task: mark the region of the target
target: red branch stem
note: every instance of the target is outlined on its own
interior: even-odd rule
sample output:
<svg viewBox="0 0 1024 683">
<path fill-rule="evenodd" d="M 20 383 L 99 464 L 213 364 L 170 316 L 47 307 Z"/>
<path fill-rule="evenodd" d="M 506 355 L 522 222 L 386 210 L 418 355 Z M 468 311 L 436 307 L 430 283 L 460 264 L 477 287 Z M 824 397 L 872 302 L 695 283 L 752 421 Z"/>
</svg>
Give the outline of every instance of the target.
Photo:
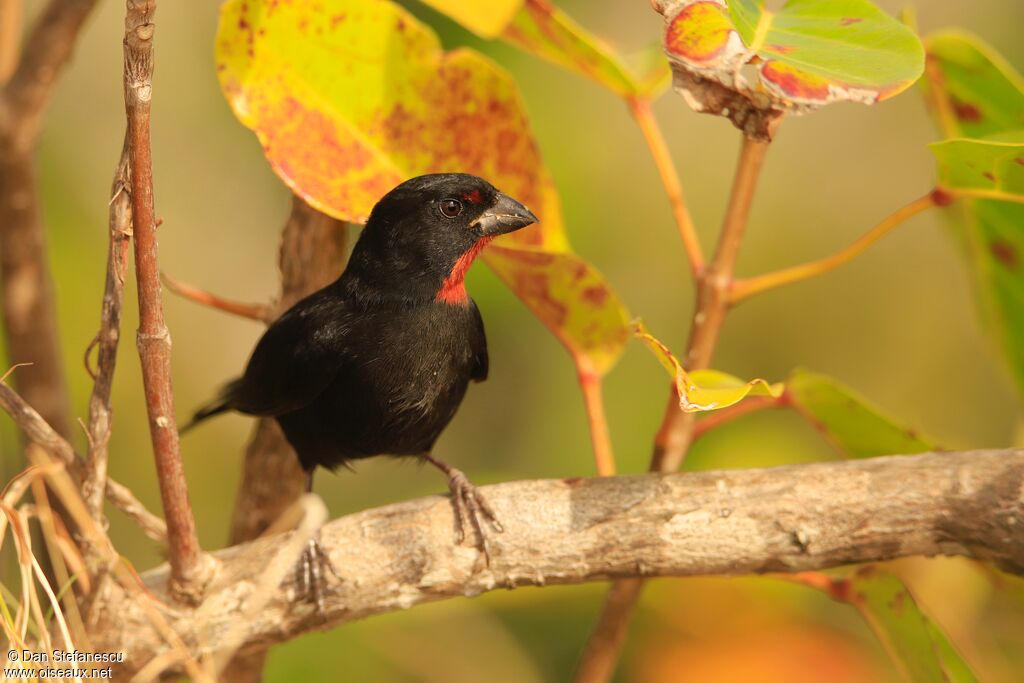
<svg viewBox="0 0 1024 683">
<path fill-rule="evenodd" d="M 155 0 L 128 0 L 125 25 L 124 54 L 125 97 L 131 171 L 131 207 L 140 322 L 137 338 L 152 443 L 163 507 L 167 523 L 172 592 L 179 600 L 194 601 L 200 599 L 209 572 L 199 545 L 179 448 L 179 439 L 175 420 L 171 376 L 171 337 L 164 321 L 158 263 L 150 136 Z"/>
</svg>

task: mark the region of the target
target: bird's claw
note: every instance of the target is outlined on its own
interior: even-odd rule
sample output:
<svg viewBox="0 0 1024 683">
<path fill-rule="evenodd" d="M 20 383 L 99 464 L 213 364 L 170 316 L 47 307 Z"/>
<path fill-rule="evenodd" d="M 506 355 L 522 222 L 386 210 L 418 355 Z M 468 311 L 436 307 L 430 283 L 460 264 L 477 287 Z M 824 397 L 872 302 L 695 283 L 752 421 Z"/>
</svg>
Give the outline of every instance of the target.
<svg viewBox="0 0 1024 683">
<path fill-rule="evenodd" d="M 296 568 L 297 574 L 299 595 L 310 601 L 315 605 L 318 615 L 323 619 L 326 615 L 324 596 L 326 591 L 325 570 L 329 572 L 340 581 L 340 577 L 329 557 L 322 547 L 319 542 L 319 533 L 308 542 Z"/>
<path fill-rule="evenodd" d="M 457 543 L 462 544 L 465 540 L 468 532 L 475 531 L 480 540 L 480 546 L 487 565 L 491 565 L 491 556 L 487 533 L 480 518 L 485 519 L 496 532 L 503 532 L 504 528 L 493 509 L 476 486 L 471 483 L 464 473 L 455 468 L 450 468 L 447 473 L 455 514 Z"/>
</svg>

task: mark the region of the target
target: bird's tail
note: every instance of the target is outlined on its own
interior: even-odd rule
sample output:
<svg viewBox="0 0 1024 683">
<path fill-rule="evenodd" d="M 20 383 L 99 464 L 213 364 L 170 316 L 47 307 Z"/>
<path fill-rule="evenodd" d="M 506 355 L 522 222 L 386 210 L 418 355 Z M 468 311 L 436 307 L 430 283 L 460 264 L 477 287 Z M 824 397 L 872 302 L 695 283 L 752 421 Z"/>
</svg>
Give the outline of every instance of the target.
<svg viewBox="0 0 1024 683">
<path fill-rule="evenodd" d="M 223 387 L 216 398 L 203 405 L 195 412 L 190 420 L 178 429 L 179 434 L 183 434 L 189 431 L 201 422 L 207 419 L 232 409 L 232 399 L 237 389 L 241 383 L 241 379 L 237 379 L 230 382 Z"/>
</svg>

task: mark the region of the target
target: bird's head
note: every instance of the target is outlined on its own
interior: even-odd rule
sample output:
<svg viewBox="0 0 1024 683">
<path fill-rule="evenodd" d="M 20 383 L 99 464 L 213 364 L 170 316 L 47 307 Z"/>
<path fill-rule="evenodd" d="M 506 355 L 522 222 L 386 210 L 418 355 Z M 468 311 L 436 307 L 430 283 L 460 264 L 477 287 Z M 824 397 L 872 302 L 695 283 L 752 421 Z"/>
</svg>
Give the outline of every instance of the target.
<svg viewBox="0 0 1024 683">
<path fill-rule="evenodd" d="M 485 245 L 499 235 L 511 232 L 537 222 L 537 217 L 518 201 L 500 192 L 481 177 L 459 173 L 421 175 L 402 183 L 389 192 L 376 204 L 358 241 L 341 282 L 347 294 L 369 300 L 390 300 L 407 303 L 435 300 L 453 304 L 463 304 L 468 301 L 463 282 L 466 270 Z"/>
</svg>

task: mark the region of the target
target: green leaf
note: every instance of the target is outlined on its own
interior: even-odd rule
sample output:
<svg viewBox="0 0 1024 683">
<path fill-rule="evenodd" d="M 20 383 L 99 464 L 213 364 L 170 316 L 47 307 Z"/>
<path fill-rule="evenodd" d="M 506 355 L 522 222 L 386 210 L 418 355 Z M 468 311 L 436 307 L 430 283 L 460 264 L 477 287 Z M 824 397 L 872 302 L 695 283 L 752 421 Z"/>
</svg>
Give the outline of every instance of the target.
<svg viewBox="0 0 1024 683">
<path fill-rule="evenodd" d="M 964 136 L 991 138 L 1024 140 L 1019 131 L 1024 129 L 1024 79 L 997 53 L 980 39 L 964 33 L 945 32 L 928 38 L 926 42 L 929 60 L 927 88 L 933 111 L 944 134 L 952 139 Z M 973 277 L 981 317 L 1008 364 L 1019 391 L 1024 392 L 1024 278 L 1021 274 L 1024 245 L 1024 204 L 990 200 L 971 200 L 957 203 L 946 214 L 957 223 L 952 233 L 960 245 Z M 992 188 L 996 185 L 983 174 L 991 173 L 1000 182 L 1000 186 L 1019 194 L 1021 173 L 1014 156 L 1010 168 L 987 169 L 984 165 L 996 162 L 1009 147 L 953 141 L 936 146 L 938 154 L 966 162 L 956 167 L 946 164 L 940 171 L 943 181 Z M 990 155 L 988 159 L 968 158 L 979 154 Z M 975 165 L 973 169 L 965 165 L 968 160 Z"/>
<path fill-rule="evenodd" d="M 850 604 L 860 612 L 908 680 L 917 683 L 967 683 L 977 681 L 977 677 L 938 626 L 925 615 L 909 590 L 899 578 L 869 564 L 846 578 L 832 578 L 829 586 L 821 586 L 836 600 Z"/>
<path fill-rule="evenodd" d="M 655 4 L 666 20 L 665 48 L 676 74 L 676 87 L 696 110 L 729 115 L 739 126 L 745 115 L 737 116 L 737 94 L 743 98 L 751 111 L 805 112 L 833 102 L 847 100 L 870 104 L 892 97 L 909 87 L 923 72 L 924 54 L 920 41 L 911 30 L 866 0 L 788 0 L 777 13 L 768 9 L 764 0 L 661 0 Z M 744 74 L 744 65 L 757 66 L 757 80 L 751 84 Z"/>
<path fill-rule="evenodd" d="M 504 39 L 526 51 L 594 81 L 622 97 L 651 97 L 668 84 L 669 70 L 662 55 L 658 61 L 650 60 L 643 70 L 635 73 L 627 65 L 608 45 L 579 25 L 562 10 L 549 4 L 546 0 L 528 0 L 502 35 Z"/>
<path fill-rule="evenodd" d="M 929 62 L 929 76 L 939 82 L 926 84 L 945 100 L 952 115 L 941 120 L 944 136 L 949 137 L 966 137 L 977 138 L 1024 128 L 1024 79 L 994 50 L 979 38 L 963 32 L 944 32 L 927 37 L 926 46 Z"/>
<path fill-rule="evenodd" d="M 832 379 L 825 376 L 798 369 L 793 372 L 787 381 L 785 399 L 840 450 L 849 457 L 863 458 L 894 454 L 910 454 L 933 450 L 935 445 L 912 430 L 901 427 L 856 393 Z"/>
<path fill-rule="evenodd" d="M 494 38 L 502 33 L 523 5 L 524 0 L 489 0 L 484 7 L 478 0 L 421 0 L 426 4 L 447 15 L 471 31 L 485 38 Z"/>
<path fill-rule="evenodd" d="M 565 344 L 579 367 L 600 374 L 612 366 L 628 339 L 627 312 L 594 268 L 569 252 L 558 194 L 529 127 L 520 93 L 512 77 L 485 57 L 467 48 L 444 53 L 435 32 L 389 1 L 329 0 L 319 3 L 280 3 L 275 0 L 230 0 L 223 5 L 216 46 L 217 70 L 223 90 L 240 121 L 255 131 L 274 170 L 298 194 L 325 213 L 349 221 L 364 222 L 375 202 L 399 182 L 422 173 L 458 170 L 482 176 L 533 209 L 542 223 L 498 239 L 482 255 L 531 309 Z"/>
<path fill-rule="evenodd" d="M 681 409 L 685 412 L 702 412 L 726 408 L 739 402 L 748 396 L 767 395 L 777 398 L 782 395 L 784 388 L 781 383 L 771 384 L 762 379 L 746 381 L 716 370 L 699 370 L 688 373 L 679 361 L 664 344 L 649 333 L 640 321 L 633 322 L 634 333 L 654 354 L 666 370 L 674 379 Z"/>
<path fill-rule="evenodd" d="M 932 143 L 930 147 L 938 162 L 938 173 L 941 188 L 956 192 L 965 191 L 969 196 L 982 197 L 1003 201 L 1024 202 L 1024 130 L 1000 134 L 982 139 L 961 138 Z"/>
</svg>

